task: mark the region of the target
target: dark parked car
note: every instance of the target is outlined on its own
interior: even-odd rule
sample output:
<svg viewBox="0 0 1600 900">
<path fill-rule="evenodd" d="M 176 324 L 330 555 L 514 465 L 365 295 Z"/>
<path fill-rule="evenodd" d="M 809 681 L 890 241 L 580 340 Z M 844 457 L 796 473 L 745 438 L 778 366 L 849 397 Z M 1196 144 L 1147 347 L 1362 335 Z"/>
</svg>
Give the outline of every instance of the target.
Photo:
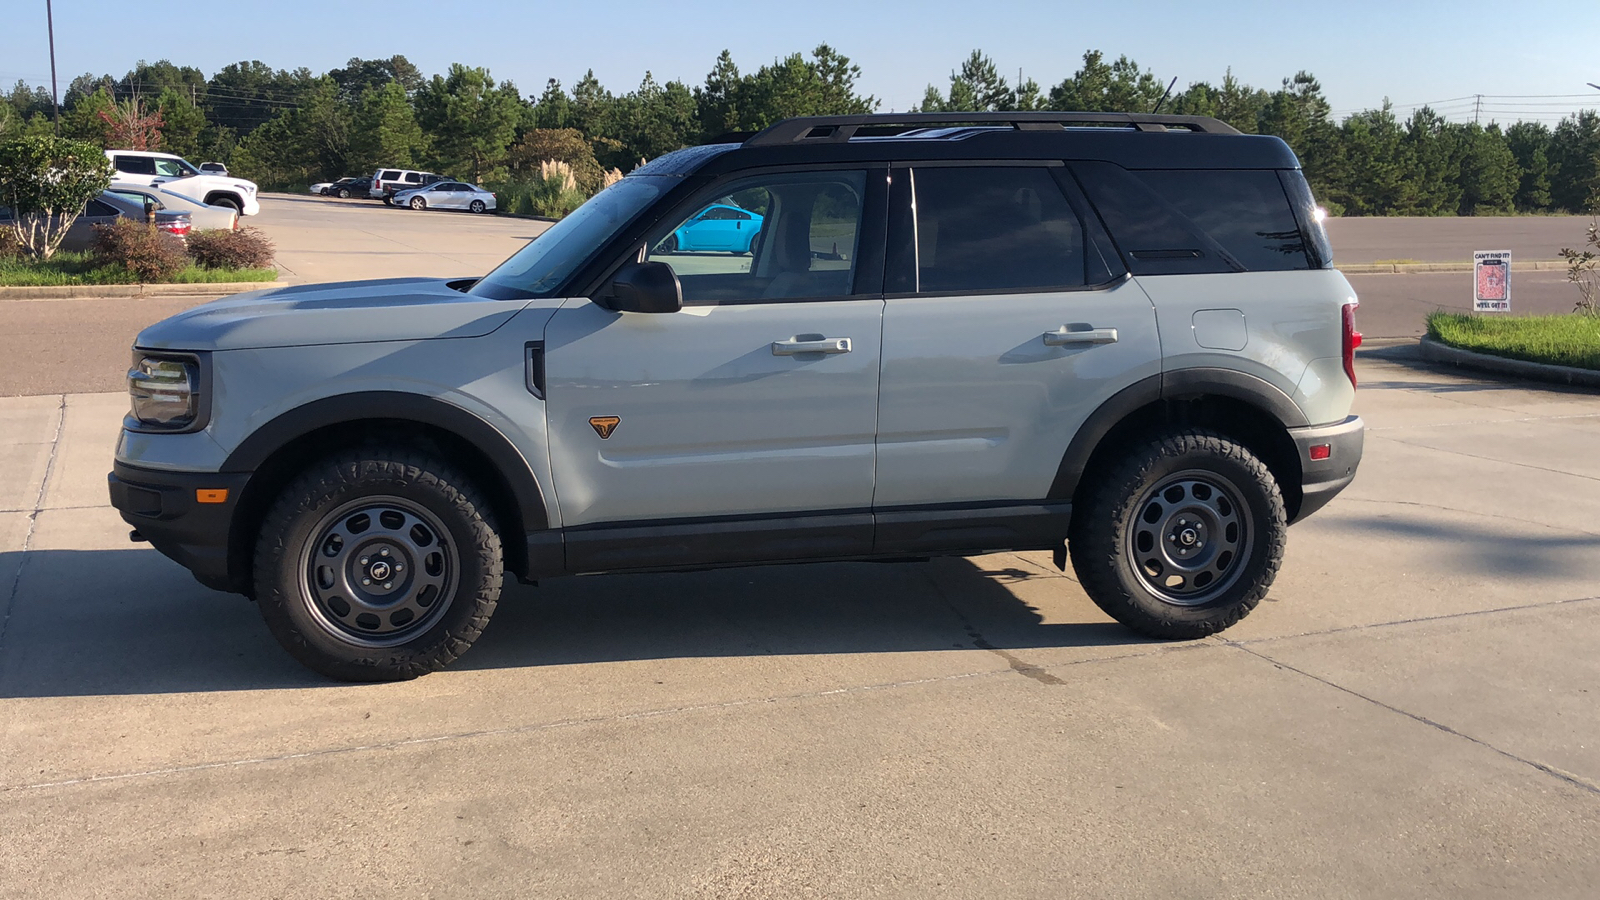
<svg viewBox="0 0 1600 900">
<path fill-rule="evenodd" d="M 366 198 L 371 188 L 372 181 L 371 177 L 346 177 L 322 189 L 322 194 L 326 196 L 333 196 L 345 199 L 353 197 Z"/>
<path fill-rule="evenodd" d="M 110 224 L 120 217 L 141 221 L 146 219 L 144 205 L 119 195 L 105 192 L 88 202 L 84 212 L 71 225 L 58 250 L 80 252 L 92 249 L 96 239 L 95 226 Z M 158 229 L 185 240 L 191 229 L 191 213 L 157 208 L 154 212 L 155 223 Z M 13 217 L 9 209 L 0 207 L 0 226 L 8 226 Z"/>
</svg>

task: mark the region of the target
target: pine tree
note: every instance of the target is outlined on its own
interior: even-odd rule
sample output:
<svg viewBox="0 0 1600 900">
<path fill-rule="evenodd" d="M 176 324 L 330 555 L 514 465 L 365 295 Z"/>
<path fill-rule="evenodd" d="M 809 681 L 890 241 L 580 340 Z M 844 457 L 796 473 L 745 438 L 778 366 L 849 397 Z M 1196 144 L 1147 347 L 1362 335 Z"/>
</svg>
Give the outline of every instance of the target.
<svg viewBox="0 0 1600 900">
<path fill-rule="evenodd" d="M 414 168 L 427 153 L 427 141 L 408 100 L 403 86 L 398 80 L 392 80 L 370 89 L 361 97 L 355 116 L 355 126 L 350 149 L 350 167 L 353 171 L 364 172 L 381 167 Z"/>
</svg>

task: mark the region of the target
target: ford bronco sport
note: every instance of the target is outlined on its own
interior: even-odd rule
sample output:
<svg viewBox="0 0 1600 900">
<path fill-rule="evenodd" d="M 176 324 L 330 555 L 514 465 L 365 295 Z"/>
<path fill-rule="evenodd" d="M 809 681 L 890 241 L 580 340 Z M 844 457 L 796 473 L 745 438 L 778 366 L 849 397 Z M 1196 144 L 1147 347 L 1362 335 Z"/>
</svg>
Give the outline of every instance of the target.
<svg viewBox="0 0 1600 900">
<path fill-rule="evenodd" d="M 1196 117 L 1115 114 L 1002 113 L 801 118 L 660 157 L 606 189 L 481 279 L 400 279 L 271 289 L 226 298 L 169 318 L 138 335 L 129 380 L 132 401 L 109 480 L 113 502 L 136 532 L 211 587 L 253 596 L 275 638 L 302 663 L 337 679 L 412 678 L 456 660 L 483 631 L 508 573 L 526 581 L 579 574 L 1046 549 L 1074 565 L 1086 593 L 1111 616 L 1146 636 L 1195 639 L 1228 627 L 1256 607 L 1280 568 L 1288 525 L 1316 511 L 1352 480 L 1362 452 L 1362 425 L 1352 408 L 1355 295 L 1338 271 L 1297 158 L 1283 142 Z M 711 208 L 745 210 L 758 233 L 723 250 L 690 249 L 670 237 Z"/>
</svg>

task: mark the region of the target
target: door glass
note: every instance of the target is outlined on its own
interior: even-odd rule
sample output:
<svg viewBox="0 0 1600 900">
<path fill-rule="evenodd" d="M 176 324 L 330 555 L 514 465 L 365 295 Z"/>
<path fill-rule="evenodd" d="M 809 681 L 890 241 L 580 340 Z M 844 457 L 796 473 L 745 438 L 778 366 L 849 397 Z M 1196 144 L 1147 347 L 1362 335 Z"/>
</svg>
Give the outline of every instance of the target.
<svg viewBox="0 0 1600 900">
<path fill-rule="evenodd" d="M 713 305 L 721 303 L 773 301 L 849 296 L 853 290 L 854 269 L 866 178 L 863 171 L 770 174 L 738 181 L 719 189 L 720 193 L 669 228 L 657 230 L 647 242 L 647 260 L 669 263 L 680 278 L 685 304 Z"/>
<path fill-rule="evenodd" d="M 114 166 L 120 172 L 139 175 L 156 175 L 154 160 L 148 157 L 128 156 L 115 156 L 114 161 Z"/>
<path fill-rule="evenodd" d="M 919 168 L 914 172 L 919 286 L 921 292 L 992 292 L 1034 289 L 1045 290 L 1085 285 L 1085 235 L 1067 200 L 1048 169 L 1028 167 L 957 167 L 953 168 Z"/>
<path fill-rule="evenodd" d="M 187 174 L 178 161 L 174 160 L 157 158 L 153 160 L 157 175 L 163 177 L 181 177 Z"/>
</svg>

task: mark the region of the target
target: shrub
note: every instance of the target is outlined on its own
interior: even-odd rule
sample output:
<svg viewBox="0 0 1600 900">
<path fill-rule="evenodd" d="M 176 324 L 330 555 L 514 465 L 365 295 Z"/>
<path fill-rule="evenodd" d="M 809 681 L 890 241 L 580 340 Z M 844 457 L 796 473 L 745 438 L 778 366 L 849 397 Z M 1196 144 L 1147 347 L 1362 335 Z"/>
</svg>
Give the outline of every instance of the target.
<svg viewBox="0 0 1600 900">
<path fill-rule="evenodd" d="M 274 259 L 274 244 L 259 230 L 252 227 L 243 227 L 236 231 L 220 229 L 193 232 L 189 235 L 187 249 L 188 253 L 200 267 L 219 269 L 258 268 L 270 267 Z"/>
<path fill-rule="evenodd" d="M 10 229 L 17 244 L 32 257 L 47 260 L 59 246 L 67 231 L 83 210 L 87 202 L 102 192 L 110 183 L 110 164 L 99 148 L 93 144 L 47 136 L 27 136 L 0 142 L 0 205 L 11 209 L 14 215 Z"/>
<path fill-rule="evenodd" d="M 120 218 L 111 224 L 96 226 L 95 255 L 100 264 L 124 267 L 142 282 L 156 282 L 168 280 L 189 266 L 189 259 L 182 240 L 146 223 Z"/>
</svg>

